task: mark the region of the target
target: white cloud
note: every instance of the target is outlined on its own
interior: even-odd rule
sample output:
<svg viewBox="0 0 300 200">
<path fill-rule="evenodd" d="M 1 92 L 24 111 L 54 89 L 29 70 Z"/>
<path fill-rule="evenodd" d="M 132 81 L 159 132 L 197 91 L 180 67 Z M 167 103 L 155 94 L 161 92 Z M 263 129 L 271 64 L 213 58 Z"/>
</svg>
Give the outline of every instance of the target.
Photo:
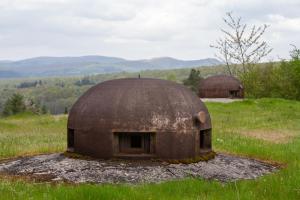
<svg viewBox="0 0 300 200">
<path fill-rule="evenodd" d="M 280 31 L 291 32 L 300 33 L 300 16 L 295 18 L 291 18 L 285 17 L 281 15 L 275 14 L 276 15 L 273 14 L 269 15 L 270 22 L 272 23 L 274 29 L 278 30 L 276 31 Z"/>
<path fill-rule="evenodd" d="M 222 19 L 226 11 L 234 11 L 235 15 L 240 15 L 248 23 L 261 24 L 266 23 L 271 25 L 264 38 L 275 48 L 271 57 L 276 58 L 278 54 L 282 57 L 287 57 L 290 43 L 300 46 L 300 40 L 298 36 L 300 32 L 300 16 L 299 12 L 300 4 L 299 0 L 247 0 L 243 1 L 233 0 L 150 0 L 146 1 L 136 0 L 13 0 L 0 0 L 0 59 L 14 59 L 44 55 L 62 56 L 67 55 L 78 55 L 97 54 L 126 57 L 131 59 L 164 56 L 171 56 L 186 59 L 195 59 L 205 57 L 211 57 L 215 54 L 209 47 L 222 33 L 218 30 L 223 26 Z"/>
</svg>

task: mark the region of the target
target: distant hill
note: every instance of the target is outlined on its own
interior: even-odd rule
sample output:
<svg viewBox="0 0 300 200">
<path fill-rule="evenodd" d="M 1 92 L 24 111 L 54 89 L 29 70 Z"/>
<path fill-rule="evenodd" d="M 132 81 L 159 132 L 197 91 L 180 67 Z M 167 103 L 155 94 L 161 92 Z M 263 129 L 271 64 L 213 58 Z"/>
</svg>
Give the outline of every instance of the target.
<svg viewBox="0 0 300 200">
<path fill-rule="evenodd" d="M 12 71 L 0 70 L 0 78 L 13 78 L 22 77 L 21 74 L 17 73 L 18 72 Z"/>
<path fill-rule="evenodd" d="M 221 64 L 217 59 L 211 58 L 195 60 L 180 60 L 169 57 L 164 57 L 140 60 L 127 60 L 122 58 L 101 56 L 83 56 L 81 57 L 39 57 L 15 61 L 0 61 L 0 78 L 25 77 L 34 77 L 65 76 L 99 74 L 119 72 L 125 71 L 128 72 L 135 72 L 143 70 L 166 69 L 189 68 L 203 66 L 209 66 Z"/>
</svg>

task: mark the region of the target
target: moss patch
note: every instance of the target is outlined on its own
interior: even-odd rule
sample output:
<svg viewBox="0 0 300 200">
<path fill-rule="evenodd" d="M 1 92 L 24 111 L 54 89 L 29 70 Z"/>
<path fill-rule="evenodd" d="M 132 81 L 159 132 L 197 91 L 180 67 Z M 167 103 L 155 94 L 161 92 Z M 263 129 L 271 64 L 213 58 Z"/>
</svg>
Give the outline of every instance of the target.
<svg viewBox="0 0 300 200">
<path fill-rule="evenodd" d="M 179 160 L 173 159 L 167 160 L 168 163 L 173 164 L 178 164 L 182 163 L 183 164 L 187 164 L 194 163 L 202 161 L 207 161 L 212 159 L 215 158 L 216 154 L 214 151 L 211 151 L 211 152 L 195 157 L 196 158 L 180 159 Z"/>
</svg>

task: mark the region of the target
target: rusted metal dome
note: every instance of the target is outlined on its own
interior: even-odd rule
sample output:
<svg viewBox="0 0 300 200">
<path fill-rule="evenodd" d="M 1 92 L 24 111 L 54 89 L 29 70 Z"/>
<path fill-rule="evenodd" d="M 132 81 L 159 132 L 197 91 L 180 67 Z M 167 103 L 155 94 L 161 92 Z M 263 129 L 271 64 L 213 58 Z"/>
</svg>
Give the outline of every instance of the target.
<svg viewBox="0 0 300 200">
<path fill-rule="evenodd" d="M 212 76 L 207 78 L 200 81 L 199 86 L 199 97 L 202 98 L 243 98 L 244 96 L 244 91 L 242 83 L 236 78 L 232 76 L 226 75 L 215 75 L 217 76 Z"/>
<path fill-rule="evenodd" d="M 68 122 L 68 149 L 75 152 L 101 158 L 122 157 L 156 157 L 170 159 L 178 159 L 193 158 L 203 153 L 211 152 L 211 120 L 207 109 L 200 99 L 188 89 L 182 85 L 172 82 L 164 80 L 143 78 L 131 78 L 129 79 L 119 79 L 107 81 L 94 86 L 79 98 L 70 111 Z"/>
</svg>

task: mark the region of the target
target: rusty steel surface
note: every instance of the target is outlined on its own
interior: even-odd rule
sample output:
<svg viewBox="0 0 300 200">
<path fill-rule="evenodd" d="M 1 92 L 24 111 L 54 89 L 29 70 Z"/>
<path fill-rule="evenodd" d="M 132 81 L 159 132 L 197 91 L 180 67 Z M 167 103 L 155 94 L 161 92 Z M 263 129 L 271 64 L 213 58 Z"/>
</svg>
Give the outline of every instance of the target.
<svg viewBox="0 0 300 200">
<path fill-rule="evenodd" d="M 75 152 L 101 158 L 110 158 L 117 155 L 116 133 L 155 133 L 150 144 L 155 146 L 154 156 L 159 158 L 176 159 L 192 158 L 200 155 L 202 151 L 199 147 L 200 141 L 199 130 L 207 130 L 211 129 L 211 120 L 207 109 L 203 102 L 185 86 L 172 82 L 158 79 L 140 78 L 130 78 L 106 81 L 91 88 L 77 100 L 70 111 L 68 122 L 68 130 L 74 130 L 74 150 Z M 206 119 L 201 122 L 194 116 L 201 112 L 201 118 Z M 205 149 L 205 152 L 210 152 L 212 149 Z"/>
<path fill-rule="evenodd" d="M 224 75 L 215 75 L 217 76 L 212 76 L 207 78 L 200 81 L 199 86 L 199 92 L 198 94 L 200 98 L 244 98 L 244 89 L 242 84 L 241 81 L 236 78 L 232 76 Z"/>
</svg>

